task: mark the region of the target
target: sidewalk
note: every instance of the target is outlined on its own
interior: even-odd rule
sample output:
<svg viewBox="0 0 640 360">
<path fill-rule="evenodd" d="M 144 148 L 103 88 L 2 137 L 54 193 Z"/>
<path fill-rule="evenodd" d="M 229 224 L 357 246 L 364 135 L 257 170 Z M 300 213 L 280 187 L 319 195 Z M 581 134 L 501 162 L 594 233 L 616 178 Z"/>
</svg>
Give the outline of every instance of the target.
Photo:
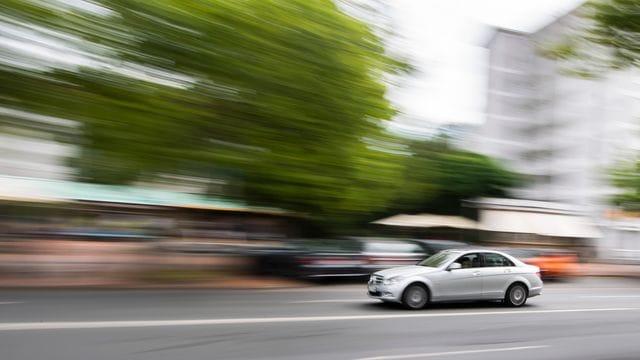
<svg viewBox="0 0 640 360">
<path fill-rule="evenodd" d="M 601 276 L 624 277 L 636 277 L 640 278 L 640 265 L 622 264 L 600 263 L 589 263 L 585 264 L 582 264 L 582 276 Z"/>
<path fill-rule="evenodd" d="M 182 289 L 192 288 L 201 289 L 254 289 L 295 288 L 309 286 L 309 283 L 282 278 L 266 277 L 251 274 L 254 265 L 251 257 L 228 254 L 188 254 L 160 249 L 148 243 L 46 240 L 32 240 L 26 241 L 0 242 L 0 284 L 0 288 L 78 288 L 167 289 L 171 288 Z M 593 262 L 581 264 L 578 276 L 634 277 L 640 279 L 640 264 L 631 265 Z"/>
<path fill-rule="evenodd" d="M 30 288 L 34 289 L 41 288 L 82 289 L 198 289 L 219 289 L 230 290 L 253 289 L 283 289 L 304 287 L 310 285 L 303 282 L 286 279 L 255 276 L 226 276 L 219 278 L 200 281 L 164 282 L 143 281 L 132 279 L 119 278 L 97 275 L 99 276 L 78 276 L 67 278 L 56 277 L 52 278 L 31 278 L 17 277 L 13 278 L 7 277 L 0 279 L 0 288 Z"/>
<path fill-rule="evenodd" d="M 36 277 L 0 277 L 0 288 L 43 288 L 86 289 L 98 288 L 109 289 L 218 289 L 222 290 L 259 289 L 287 289 L 307 287 L 309 283 L 290 279 L 252 275 L 227 274 L 208 279 L 189 281 L 149 281 L 119 276 L 111 276 L 111 274 L 87 274 L 82 276 L 40 278 Z M 640 265 L 631 265 L 596 263 L 583 264 L 579 276 L 584 277 L 592 276 L 601 277 L 631 277 L 640 279 Z"/>
<path fill-rule="evenodd" d="M 245 256 L 237 256 L 226 254 L 187 254 L 160 250 L 148 243 L 48 240 L 31 240 L 19 242 L 0 242 L 0 284 L 0 288 L 186 288 L 233 289 L 260 289 L 302 287 L 304 283 L 286 279 L 263 277 L 251 274 L 252 260 Z"/>
</svg>

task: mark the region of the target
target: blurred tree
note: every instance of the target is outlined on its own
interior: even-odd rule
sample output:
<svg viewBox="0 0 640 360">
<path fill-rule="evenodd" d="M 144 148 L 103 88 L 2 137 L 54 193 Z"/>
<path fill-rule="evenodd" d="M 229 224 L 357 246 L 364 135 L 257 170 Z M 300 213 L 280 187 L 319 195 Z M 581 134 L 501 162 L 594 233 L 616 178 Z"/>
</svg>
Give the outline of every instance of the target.
<svg viewBox="0 0 640 360">
<path fill-rule="evenodd" d="M 59 140 L 79 144 L 80 152 L 72 162 L 82 180 L 112 184 L 153 181 L 167 174 L 223 179 L 232 185 L 225 195 L 242 197 L 254 205 L 274 206 L 303 213 L 326 229 L 344 229 L 380 212 L 433 210 L 444 213 L 458 208 L 460 198 L 501 194 L 502 188 L 512 184 L 513 175 L 481 155 L 452 149 L 442 142 L 416 142 L 407 147 L 407 141 L 386 132 L 385 125 L 396 113 L 385 96 L 389 75 L 407 70 L 407 65 L 386 53 L 379 30 L 350 15 L 331 0 L 210 0 L 194 1 L 174 0 L 48 1 L 6 0 L 0 3 L 0 25 L 7 29 L 5 44 L 13 42 L 16 46 L 4 49 L 0 64 L 0 106 L 75 121 L 79 131 L 66 131 L 64 126 L 31 122 L 4 116 L 0 127 L 24 130 L 27 125 L 46 133 L 54 132 Z M 357 1 L 340 3 L 353 13 L 374 12 Z"/>
<path fill-rule="evenodd" d="M 615 195 L 613 200 L 615 204 L 626 210 L 636 211 L 640 211 L 640 161 L 636 161 L 621 165 L 613 171 L 613 182 L 621 191 L 619 194 Z"/>
<path fill-rule="evenodd" d="M 640 65 L 640 2 L 636 0 L 590 0 L 575 12 L 585 21 L 575 23 L 571 28 L 567 28 L 565 39 L 556 43 L 543 45 L 543 54 L 551 58 L 568 62 L 565 71 L 571 75 L 588 78 L 596 77 L 601 71 L 609 69 L 619 69 Z"/>
<path fill-rule="evenodd" d="M 242 189 L 233 192 L 256 204 L 282 207 L 326 219 L 338 219 L 347 214 L 375 210 L 386 207 L 402 166 L 396 150 L 398 140 L 385 133 L 384 123 L 396 113 L 386 98 L 385 75 L 405 69 L 406 65 L 386 54 L 382 41 L 371 26 L 345 13 L 331 0 L 272 0 L 136 1 L 132 0 L 59 2 L 9 0 L 1 2 L 2 25 L 11 29 L 10 37 L 33 45 L 36 54 L 28 57 L 20 48 L 0 62 L 0 95 L 4 107 L 70 119 L 80 123 L 81 138 L 65 137 L 65 141 L 78 141 L 81 155 L 72 161 L 81 179 L 101 183 L 123 183 L 151 179 L 165 172 L 207 177 L 233 173 L 232 182 Z M 371 146 L 366 139 L 375 139 L 384 146 Z M 53 53 L 53 59 L 41 59 Z"/>
<path fill-rule="evenodd" d="M 640 3 L 636 0 L 597 0 L 589 2 L 584 16 L 588 19 L 590 24 L 584 38 L 588 41 L 595 44 L 603 46 L 610 50 L 611 60 L 610 64 L 617 68 L 633 65 L 639 65 L 640 53 Z"/>
<path fill-rule="evenodd" d="M 442 139 L 432 141 L 424 141 L 414 142 L 409 149 L 413 154 L 407 163 L 404 176 L 405 182 L 399 195 L 395 202 L 394 211 L 414 213 L 421 212 L 430 212 L 442 214 L 460 214 L 461 200 L 484 196 L 505 196 L 507 189 L 517 186 L 524 180 L 518 175 L 508 170 L 493 160 L 483 155 L 454 148 Z"/>
</svg>

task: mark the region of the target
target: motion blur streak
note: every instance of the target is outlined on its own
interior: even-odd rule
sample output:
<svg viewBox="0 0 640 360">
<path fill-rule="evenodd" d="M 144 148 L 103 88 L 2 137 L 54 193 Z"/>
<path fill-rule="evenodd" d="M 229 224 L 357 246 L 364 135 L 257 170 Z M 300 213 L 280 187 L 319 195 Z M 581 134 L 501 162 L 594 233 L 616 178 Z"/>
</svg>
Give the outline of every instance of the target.
<svg viewBox="0 0 640 360">
<path fill-rule="evenodd" d="M 550 347 L 547 345 L 538 345 L 536 346 L 510 347 L 508 348 L 482 349 L 476 350 L 456 351 L 444 352 L 403 355 L 382 356 L 376 357 L 361 358 L 356 360 L 388 360 L 405 359 L 420 358 L 442 356 L 451 356 L 458 355 L 475 354 L 496 352 L 513 351 L 535 349 Z"/>
<path fill-rule="evenodd" d="M 457 0 L 0 0 L 0 346 L 3 358 L 60 360 L 169 359 L 334 359 L 393 356 L 508 358 L 621 358 L 637 352 L 638 283 L 615 278 L 640 276 L 640 0 Z M 457 280 L 428 288 L 415 282 L 428 265 L 415 265 L 452 248 L 470 252 L 466 260 L 431 274 Z M 398 301 L 418 311 L 406 312 L 368 297 Z M 447 303 L 454 299 L 483 299 L 483 303 Z M 525 306 L 517 312 L 502 305 Z"/>
<path fill-rule="evenodd" d="M 137 327 L 193 326 L 275 323 L 302 322 L 343 321 L 368 320 L 376 320 L 414 318 L 446 317 L 469 316 L 512 315 L 543 314 L 556 313 L 627 311 L 638 311 L 640 308 L 594 308 L 592 309 L 566 309 L 544 310 L 498 311 L 419 314 L 376 315 L 332 316 L 300 317 L 262 318 L 216 319 L 182 320 L 116 321 L 75 322 L 5 323 L 0 323 L 0 331 L 45 330 L 76 329 L 126 328 Z"/>
</svg>

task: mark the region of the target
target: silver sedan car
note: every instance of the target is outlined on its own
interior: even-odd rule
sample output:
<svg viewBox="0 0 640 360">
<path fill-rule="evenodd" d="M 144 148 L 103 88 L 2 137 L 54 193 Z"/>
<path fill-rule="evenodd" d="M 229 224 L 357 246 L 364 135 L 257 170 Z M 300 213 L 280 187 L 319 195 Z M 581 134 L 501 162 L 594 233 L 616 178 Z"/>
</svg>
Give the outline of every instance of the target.
<svg viewBox="0 0 640 360">
<path fill-rule="evenodd" d="M 379 271 L 373 274 L 368 283 L 368 296 L 385 301 L 401 303 L 410 309 L 420 309 L 430 302 L 472 300 L 503 300 L 505 304 L 512 306 L 522 306 L 528 298 L 542 294 L 543 285 L 538 267 L 528 265 L 509 255 L 499 251 L 466 249 L 462 250 L 448 250 L 442 251 L 422 261 L 416 265 L 399 267 Z"/>
</svg>

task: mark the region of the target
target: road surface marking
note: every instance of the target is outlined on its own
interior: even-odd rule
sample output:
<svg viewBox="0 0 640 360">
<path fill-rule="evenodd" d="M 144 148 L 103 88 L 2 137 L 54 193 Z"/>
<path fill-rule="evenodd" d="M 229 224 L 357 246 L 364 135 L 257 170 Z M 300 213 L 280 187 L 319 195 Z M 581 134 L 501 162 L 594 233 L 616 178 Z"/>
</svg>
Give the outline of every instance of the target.
<svg viewBox="0 0 640 360">
<path fill-rule="evenodd" d="M 24 303 L 20 301 L 3 301 L 5 302 L 0 302 L 0 305 L 19 304 Z"/>
<path fill-rule="evenodd" d="M 589 295 L 579 296 L 582 298 L 638 298 L 640 297 L 640 293 L 639 295 Z"/>
<path fill-rule="evenodd" d="M 293 292 L 321 292 L 325 293 L 334 292 L 345 292 L 366 293 L 366 283 L 363 285 L 351 285 L 339 286 L 330 288 L 324 287 L 309 287 L 287 288 L 261 289 L 254 291 L 261 293 L 270 293 Z"/>
<path fill-rule="evenodd" d="M 537 310 L 524 310 L 473 312 L 447 312 L 402 314 L 368 315 L 320 316 L 292 317 L 250 318 L 204 319 L 158 320 L 138 320 L 104 321 L 58 322 L 35 322 L 13 323 L 0 323 L 0 331 L 41 330 L 82 329 L 123 328 L 152 327 L 187 326 L 222 325 L 273 323 L 310 322 L 357 320 L 378 320 L 412 318 L 450 317 L 465 316 L 510 315 L 540 314 L 563 313 L 596 312 L 627 311 L 639 311 L 640 307 L 634 308 L 607 308 L 573 309 Z"/>
<path fill-rule="evenodd" d="M 513 347 L 505 348 L 483 349 L 474 350 L 454 351 L 444 352 L 426 353 L 414 354 L 400 355 L 382 356 L 361 358 L 355 360 L 388 360 L 405 359 L 418 358 L 431 357 L 446 356 L 459 355 L 474 354 L 494 352 L 500 352 L 513 351 L 546 348 L 550 345 L 539 345 L 537 346 L 531 346 Z"/>
<path fill-rule="evenodd" d="M 545 292 L 554 291 L 591 291 L 598 290 L 596 291 L 618 290 L 640 290 L 640 287 L 592 287 L 594 288 L 586 287 L 582 287 L 570 288 L 572 287 L 564 288 L 555 288 L 547 286 L 543 288 Z"/>
<path fill-rule="evenodd" d="M 341 303 L 356 302 L 360 303 L 367 302 L 378 302 L 378 301 L 374 299 L 366 300 L 361 298 L 359 299 L 333 299 L 315 300 L 293 301 L 287 302 L 290 304 L 294 304 L 315 303 Z"/>
</svg>

